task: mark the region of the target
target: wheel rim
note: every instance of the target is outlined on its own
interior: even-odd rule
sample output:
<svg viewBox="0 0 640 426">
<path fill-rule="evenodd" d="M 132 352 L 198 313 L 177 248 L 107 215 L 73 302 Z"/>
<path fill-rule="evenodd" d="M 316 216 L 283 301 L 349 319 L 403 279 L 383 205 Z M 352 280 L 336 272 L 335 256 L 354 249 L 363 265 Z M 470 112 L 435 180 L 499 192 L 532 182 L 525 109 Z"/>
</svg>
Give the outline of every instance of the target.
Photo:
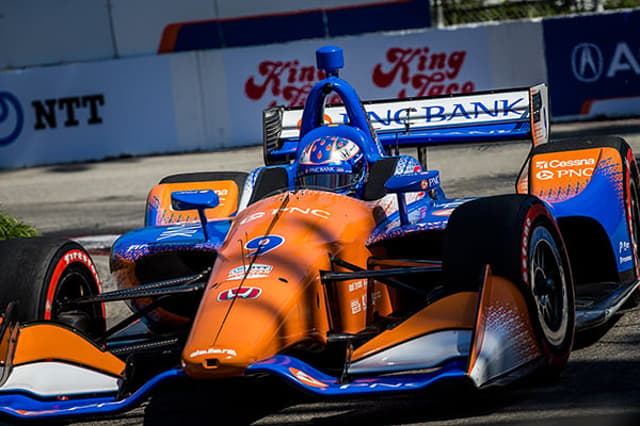
<svg viewBox="0 0 640 426">
<path fill-rule="evenodd" d="M 87 334 L 92 335 L 98 332 L 98 325 L 101 318 L 98 306 L 90 304 L 77 306 L 71 306 L 67 304 L 81 297 L 88 296 L 93 293 L 92 283 L 82 271 L 75 268 L 64 275 L 57 285 L 53 301 L 52 318 L 61 322 L 74 326 Z"/>
<path fill-rule="evenodd" d="M 549 231 L 543 227 L 537 227 L 532 234 L 531 245 L 529 250 L 530 268 L 530 281 L 532 285 L 532 291 L 536 306 L 540 326 L 548 342 L 557 347 L 562 344 L 567 334 L 568 324 L 568 299 L 566 278 L 560 255 L 556 245 Z"/>
</svg>

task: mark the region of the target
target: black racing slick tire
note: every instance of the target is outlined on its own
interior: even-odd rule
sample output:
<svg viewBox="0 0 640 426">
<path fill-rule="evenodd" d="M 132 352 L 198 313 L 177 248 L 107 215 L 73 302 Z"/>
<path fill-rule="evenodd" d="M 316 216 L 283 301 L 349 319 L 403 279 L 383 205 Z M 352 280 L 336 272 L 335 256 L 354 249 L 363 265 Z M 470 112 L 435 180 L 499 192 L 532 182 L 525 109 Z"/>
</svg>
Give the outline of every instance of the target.
<svg viewBox="0 0 640 426">
<path fill-rule="evenodd" d="M 38 237 L 26 239 L 15 239 L 0 241 L 0 309 L 4 310 L 10 302 L 17 302 L 17 319 L 21 322 L 48 320 L 60 322 L 73 327 L 90 336 L 99 336 L 104 332 L 106 325 L 104 308 L 103 304 L 88 304 L 71 306 L 67 303 L 83 296 L 96 295 L 100 293 L 100 283 L 94 262 L 84 248 L 72 241 L 56 238 Z"/>
<path fill-rule="evenodd" d="M 515 194 L 476 199 L 461 205 L 451 215 L 445 235 L 444 246 L 443 279 L 449 285 L 477 292 L 486 265 L 490 265 L 493 274 L 507 279 L 516 285 L 524 295 L 536 337 L 544 358 L 542 373 L 551 377 L 556 376 L 566 366 L 573 343 L 575 332 L 575 297 L 570 265 L 566 249 L 555 220 L 542 201 L 533 196 Z"/>
<path fill-rule="evenodd" d="M 630 231 L 630 235 L 632 243 L 632 247 L 636 269 L 640 268 L 640 176 L 635 158 L 630 165 L 628 193 L 626 199 L 627 213 Z M 640 305 L 640 289 L 636 289 L 630 298 L 630 303 L 634 306 Z M 636 279 L 640 279 L 640 274 L 636 273 Z"/>
</svg>

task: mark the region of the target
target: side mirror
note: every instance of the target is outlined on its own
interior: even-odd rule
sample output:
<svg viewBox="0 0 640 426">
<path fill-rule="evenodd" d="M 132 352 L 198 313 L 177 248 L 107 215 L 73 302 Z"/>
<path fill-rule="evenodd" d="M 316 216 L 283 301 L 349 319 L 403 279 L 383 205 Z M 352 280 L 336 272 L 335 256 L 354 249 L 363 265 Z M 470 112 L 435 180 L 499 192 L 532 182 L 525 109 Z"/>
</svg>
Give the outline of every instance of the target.
<svg viewBox="0 0 640 426">
<path fill-rule="evenodd" d="M 409 224 L 407 205 L 404 194 L 408 192 L 428 192 L 433 198 L 440 189 L 440 180 L 439 171 L 435 170 L 430 170 L 404 175 L 396 175 L 389 178 L 385 183 L 385 188 L 388 193 L 393 193 L 397 194 L 398 205 L 398 209 L 401 225 L 405 225 Z"/>
<path fill-rule="evenodd" d="M 179 211 L 190 210 L 195 210 L 213 208 L 219 205 L 219 198 L 215 192 L 211 190 L 190 190 L 188 191 L 177 191 L 172 193 L 171 196 L 173 208 Z"/>
<path fill-rule="evenodd" d="M 214 208 L 220 204 L 219 198 L 215 192 L 211 190 L 191 190 L 187 191 L 177 191 L 172 193 L 171 196 L 172 204 L 173 208 L 179 211 L 190 210 L 197 210 L 203 230 L 206 242 L 209 238 L 207 228 L 207 220 L 205 210 L 209 208 Z"/>
</svg>

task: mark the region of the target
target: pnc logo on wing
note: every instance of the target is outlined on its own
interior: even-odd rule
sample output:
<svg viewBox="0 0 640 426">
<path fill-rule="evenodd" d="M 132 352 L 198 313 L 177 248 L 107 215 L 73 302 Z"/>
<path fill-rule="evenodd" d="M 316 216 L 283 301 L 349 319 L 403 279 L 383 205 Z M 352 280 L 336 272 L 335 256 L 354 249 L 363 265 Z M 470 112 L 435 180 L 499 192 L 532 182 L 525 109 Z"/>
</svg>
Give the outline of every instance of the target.
<svg viewBox="0 0 640 426">
<path fill-rule="evenodd" d="M 242 287 L 238 288 L 234 288 L 223 291 L 218 294 L 217 299 L 218 302 L 229 301 L 236 298 L 245 299 L 255 299 L 259 297 L 262 293 L 262 289 L 254 287 Z"/>
<path fill-rule="evenodd" d="M 541 180 L 549 180 L 554 178 L 554 172 L 549 170 L 540 170 L 536 175 L 537 178 Z"/>
</svg>

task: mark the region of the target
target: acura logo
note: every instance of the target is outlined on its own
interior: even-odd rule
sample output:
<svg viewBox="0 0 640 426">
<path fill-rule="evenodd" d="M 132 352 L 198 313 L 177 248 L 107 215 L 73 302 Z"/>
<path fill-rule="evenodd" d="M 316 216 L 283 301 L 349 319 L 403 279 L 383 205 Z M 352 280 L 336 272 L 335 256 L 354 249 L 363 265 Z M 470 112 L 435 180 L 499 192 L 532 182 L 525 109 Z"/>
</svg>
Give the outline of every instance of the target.
<svg viewBox="0 0 640 426">
<path fill-rule="evenodd" d="M 597 81 L 602 74 L 604 65 L 602 52 L 599 47 L 591 43 L 582 43 L 574 46 L 572 53 L 572 70 L 576 79 L 582 82 L 588 83 Z"/>
</svg>

